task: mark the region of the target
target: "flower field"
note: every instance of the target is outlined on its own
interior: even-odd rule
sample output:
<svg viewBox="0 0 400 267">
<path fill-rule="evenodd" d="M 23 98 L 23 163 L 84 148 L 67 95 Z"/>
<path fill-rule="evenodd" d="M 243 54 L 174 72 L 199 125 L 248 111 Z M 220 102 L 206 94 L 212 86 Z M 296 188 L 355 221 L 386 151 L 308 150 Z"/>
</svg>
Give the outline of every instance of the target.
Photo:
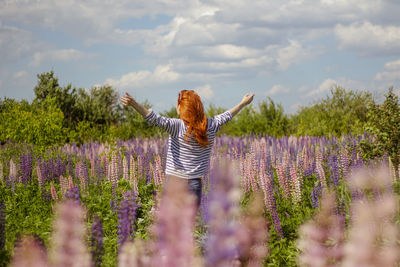
<svg viewBox="0 0 400 267">
<path fill-rule="evenodd" d="M 366 163 L 358 152 L 358 142 L 369 137 L 283 137 L 257 136 L 235 137 L 221 136 L 216 139 L 211 158 L 209 175 L 203 179 L 203 197 L 197 217 L 193 197 L 187 194 L 182 184 L 173 180 L 165 182 L 164 170 L 167 145 L 167 139 L 133 139 L 129 141 L 118 141 L 112 144 L 92 142 L 78 146 L 69 144 L 44 151 L 34 146 L 8 143 L 0 147 L 0 266 L 125 266 L 396 266 L 400 261 L 398 196 L 399 190 L 397 174 L 400 170 L 387 157 Z"/>
</svg>

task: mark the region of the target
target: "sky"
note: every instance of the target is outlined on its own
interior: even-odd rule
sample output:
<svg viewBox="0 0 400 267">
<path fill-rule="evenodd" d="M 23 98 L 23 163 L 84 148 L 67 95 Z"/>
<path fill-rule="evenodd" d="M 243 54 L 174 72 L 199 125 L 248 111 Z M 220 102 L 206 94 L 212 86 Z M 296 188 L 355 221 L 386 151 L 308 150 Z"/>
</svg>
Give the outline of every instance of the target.
<svg viewBox="0 0 400 267">
<path fill-rule="evenodd" d="M 78 0 L 0 0 L 0 97 L 32 100 L 38 74 L 54 70 L 61 86 L 70 84 L 74 87 L 90 89 L 96 86 L 111 85 L 121 94 L 128 92 L 140 102 L 146 100 L 152 104 L 155 111 L 165 111 L 175 105 L 179 91 L 183 89 L 193 89 L 200 95 L 206 107 L 211 104 L 219 107 L 230 108 L 240 102 L 243 95 L 249 92 L 255 92 L 254 105 L 270 98 L 276 103 L 282 105 L 286 113 L 295 113 L 300 107 L 309 105 L 327 96 L 334 85 L 341 86 L 347 89 L 368 91 L 378 98 L 383 96 L 392 85 L 396 93 L 400 93 L 400 0 L 230 0 Z"/>
</svg>

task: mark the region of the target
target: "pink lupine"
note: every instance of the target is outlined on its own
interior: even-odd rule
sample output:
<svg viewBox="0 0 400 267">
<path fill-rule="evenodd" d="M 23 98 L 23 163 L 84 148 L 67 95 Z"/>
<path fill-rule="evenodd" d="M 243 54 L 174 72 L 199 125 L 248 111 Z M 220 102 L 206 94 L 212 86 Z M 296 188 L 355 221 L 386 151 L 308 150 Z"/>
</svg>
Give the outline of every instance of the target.
<svg viewBox="0 0 400 267">
<path fill-rule="evenodd" d="M 55 201 L 59 200 L 58 199 L 57 193 L 55 188 L 53 184 L 52 183 L 50 187 L 51 195 L 52 199 Z"/>
<path fill-rule="evenodd" d="M 301 201 L 301 191 L 300 180 L 297 174 L 297 171 L 295 166 L 293 164 L 290 168 L 290 174 L 292 181 L 292 197 L 295 204 L 299 204 Z"/>
<path fill-rule="evenodd" d="M 70 201 L 65 201 L 67 202 L 59 203 L 56 209 L 56 217 L 54 222 L 53 231 L 51 235 L 50 246 L 50 260 L 53 267 L 68 267 L 72 266 L 89 267 L 91 266 L 91 259 L 86 242 L 85 210 L 80 205 Z"/>
<path fill-rule="evenodd" d="M 340 151 L 340 161 L 339 159 L 340 164 L 339 164 L 343 178 L 344 179 L 348 178 L 350 169 L 350 163 L 348 154 L 345 148 L 343 146 Z"/>
<path fill-rule="evenodd" d="M 130 241 L 125 242 L 122 246 L 118 255 L 118 267 L 126 267 L 139 266 L 141 267 L 150 266 L 151 260 L 151 246 L 140 239 L 136 239 L 134 242 Z"/>
<path fill-rule="evenodd" d="M 129 180 L 131 185 L 132 185 L 135 195 L 138 195 L 138 186 L 137 182 L 136 167 L 135 161 L 133 155 L 131 155 L 130 159 L 130 163 Z"/>
<path fill-rule="evenodd" d="M 262 260 L 266 257 L 268 252 L 265 245 L 267 241 L 268 237 L 268 231 L 267 222 L 263 215 L 263 209 L 262 197 L 258 191 L 251 200 L 248 208 L 244 214 L 241 219 L 241 224 L 242 226 L 238 234 L 240 257 L 241 266 L 255 267 L 259 267 L 263 266 Z"/>
<path fill-rule="evenodd" d="M 65 177 L 61 175 L 59 178 L 60 183 L 60 187 L 62 199 L 64 197 L 66 192 L 67 192 L 69 188 L 68 179 Z"/>
<path fill-rule="evenodd" d="M 14 250 L 14 254 L 11 266 L 16 267 L 44 267 L 49 266 L 47 259 L 47 253 L 45 247 L 38 242 L 34 237 L 30 236 L 25 236 L 19 241 L 18 241 L 16 246 Z"/>
<path fill-rule="evenodd" d="M 75 187 L 73 181 L 73 179 L 71 175 L 69 175 L 68 179 L 68 183 L 69 189 L 71 189 Z"/>
<path fill-rule="evenodd" d="M 323 189 L 326 189 L 327 187 L 327 183 L 324 170 L 322 166 L 322 162 L 318 160 L 316 162 L 316 170 Z"/>
<path fill-rule="evenodd" d="M 154 168 L 156 176 L 154 177 L 157 179 L 156 184 L 157 185 L 163 184 L 165 177 L 161 162 L 161 159 L 159 155 L 156 155 L 154 159 L 154 164 L 155 162 Z"/>
<path fill-rule="evenodd" d="M 16 165 L 12 159 L 10 161 L 10 166 L 9 177 L 11 178 L 9 178 L 11 182 L 11 187 L 13 193 L 15 190 L 15 182 L 17 178 L 17 169 Z"/>
<path fill-rule="evenodd" d="M 128 181 L 128 163 L 126 157 L 123 157 L 123 179 L 126 181 Z"/>
<path fill-rule="evenodd" d="M 400 247 L 398 241 L 400 237 L 399 229 L 396 222 L 399 211 L 398 203 L 398 199 L 390 188 L 392 182 L 389 173 L 387 166 L 373 169 L 371 168 L 360 170 L 351 177 L 350 186 L 352 190 L 361 190 L 365 193 L 362 198 L 356 201 L 353 205 L 353 215 L 352 224 L 349 233 L 348 241 L 345 247 L 345 257 L 343 262 L 343 266 L 397 266 L 400 262 Z M 371 192 L 379 192 L 379 194 L 371 194 Z"/>
<path fill-rule="evenodd" d="M 0 182 L 3 183 L 4 183 L 4 180 L 3 167 L 2 163 L 0 161 Z"/>
<path fill-rule="evenodd" d="M 37 164 L 36 167 L 38 182 L 39 187 L 42 188 L 43 188 L 44 184 L 44 181 L 43 177 L 39 164 Z"/>
<path fill-rule="evenodd" d="M 314 219 L 302 225 L 299 229 L 298 247 L 301 252 L 298 259 L 300 266 L 308 266 L 312 267 L 327 266 L 341 266 L 341 262 L 343 258 L 344 227 L 343 222 L 340 217 L 336 214 L 335 199 L 334 193 L 326 193 L 323 197 L 321 210 L 316 215 Z"/>
<path fill-rule="evenodd" d="M 91 172 L 91 177 L 94 178 L 95 176 L 95 168 L 96 170 L 95 158 L 94 153 L 90 158 L 91 166 L 91 170 L 90 168 Z"/>
<path fill-rule="evenodd" d="M 187 183 L 180 178 L 171 177 L 166 184 L 163 193 L 158 214 L 158 222 L 155 230 L 158 237 L 156 248 L 157 253 L 153 258 L 152 266 L 164 266 L 168 267 L 183 266 L 193 266 L 195 248 L 194 246 L 193 231 L 195 215 L 195 208 L 194 197 L 187 192 Z"/>
<path fill-rule="evenodd" d="M 279 184 L 283 191 L 283 196 L 285 199 L 289 199 L 291 194 L 290 193 L 290 186 L 286 177 L 286 169 L 284 165 L 280 164 L 279 163 L 276 167 L 277 177 L 278 175 L 278 180 Z"/>
</svg>

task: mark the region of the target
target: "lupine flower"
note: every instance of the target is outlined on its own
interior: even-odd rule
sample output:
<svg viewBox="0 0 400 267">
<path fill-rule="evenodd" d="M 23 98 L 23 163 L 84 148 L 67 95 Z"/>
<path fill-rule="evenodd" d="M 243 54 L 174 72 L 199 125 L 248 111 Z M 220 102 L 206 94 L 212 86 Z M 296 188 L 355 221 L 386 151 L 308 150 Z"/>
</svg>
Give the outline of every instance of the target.
<svg viewBox="0 0 400 267">
<path fill-rule="evenodd" d="M 340 153 L 340 166 L 343 178 L 343 179 L 347 179 L 349 174 L 349 170 L 350 164 L 348 155 L 346 149 L 343 147 L 342 146 Z"/>
<path fill-rule="evenodd" d="M 21 182 L 25 184 L 29 183 L 32 173 L 32 158 L 30 153 L 27 153 L 27 154 L 20 156 L 20 168 L 22 176 Z"/>
<path fill-rule="evenodd" d="M 14 194 L 15 191 L 15 181 L 17 177 L 17 169 L 15 164 L 11 158 L 10 162 L 10 166 L 9 177 L 11 184 L 11 189 Z"/>
<path fill-rule="evenodd" d="M 350 187 L 354 190 L 358 189 L 364 191 L 364 196 L 353 204 L 353 213 L 352 224 L 349 233 L 348 241 L 345 247 L 345 257 L 343 263 L 344 266 L 395 266 L 399 264 L 400 257 L 400 247 L 398 243 L 399 237 L 399 229 L 396 223 L 396 219 L 398 215 L 398 200 L 392 191 L 388 191 L 387 188 L 391 181 L 387 166 L 376 169 L 368 169 L 360 170 L 352 176 L 350 183 Z M 373 194 L 374 191 L 379 191 L 381 194 Z"/>
<path fill-rule="evenodd" d="M 167 267 L 182 266 L 193 266 L 194 260 L 194 247 L 193 232 L 195 213 L 195 208 L 194 197 L 188 193 L 187 182 L 179 178 L 172 177 L 166 184 L 163 193 L 158 214 L 157 213 L 158 222 L 155 226 L 155 232 L 158 237 L 155 250 L 157 254 L 153 256 L 152 266 L 163 266 Z"/>
<path fill-rule="evenodd" d="M 272 184 L 273 179 L 270 173 L 267 173 L 265 169 L 265 163 L 262 161 L 260 165 L 260 171 L 259 176 L 261 187 L 263 191 L 264 195 L 264 199 L 265 205 L 269 211 L 271 215 L 273 223 L 273 226 L 276 232 L 280 238 L 283 238 L 283 233 L 281 225 L 281 222 L 278 213 L 276 209 L 276 201 L 274 196 L 273 187 L 273 182 Z"/>
<path fill-rule="evenodd" d="M 138 195 L 138 190 L 137 179 L 136 170 L 135 161 L 133 155 L 130 158 L 130 173 L 129 180 L 131 185 L 132 185 L 135 195 Z"/>
<path fill-rule="evenodd" d="M 103 226 L 101 221 L 99 217 L 97 216 L 98 215 L 94 216 L 93 221 L 91 228 L 91 232 L 90 245 L 92 257 L 92 261 L 96 267 L 101 265 L 102 261 L 102 257 L 104 253 L 103 240 Z"/>
<path fill-rule="evenodd" d="M 25 236 L 19 241 L 18 241 L 14 251 L 14 254 L 11 265 L 14 267 L 27 267 L 25 266 L 34 267 L 44 267 L 49 266 L 47 259 L 47 253 L 44 245 L 40 244 L 37 239 L 31 236 Z"/>
<path fill-rule="evenodd" d="M 317 183 L 314 187 L 312 191 L 311 196 L 312 204 L 313 208 L 315 208 L 319 207 L 319 199 L 321 195 L 322 191 L 322 188 L 320 183 Z"/>
<path fill-rule="evenodd" d="M 3 183 L 4 183 L 4 179 L 3 166 L 1 162 L 0 163 L 0 182 Z"/>
<path fill-rule="evenodd" d="M 149 245 L 146 246 L 146 243 L 140 239 L 134 241 L 136 242 L 128 241 L 123 244 L 118 255 L 118 267 L 129 267 L 136 266 L 141 267 L 150 266 L 151 260 L 149 249 Z"/>
<path fill-rule="evenodd" d="M 240 231 L 238 231 L 239 248 L 241 266 L 255 267 L 259 267 L 263 266 L 262 262 L 268 252 L 265 246 L 268 238 L 268 229 L 266 220 L 263 216 L 263 205 L 262 196 L 258 192 L 252 199 L 249 204 L 249 208 L 242 218 L 241 220 L 243 226 Z"/>
<path fill-rule="evenodd" d="M 113 211 L 117 202 L 117 192 L 116 192 L 118 180 L 118 170 L 117 155 L 115 151 L 112 154 L 112 158 L 110 171 L 111 175 L 112 190 L 112 194 L 111 205 Z"/>
<path fill-rule="evenodd" d="M 126 181 L 128 181 L 128 163 L 126 157 L 123 157 L 123 165 L 122 163 L 123 169 L 123 179 Z"/>
<path fill-rule="evenodd" d="M 52 183 L 50 187 L 51 195 L 51 196 L 54 201 L 58 200 L 58 198 L 56 190 L 53 184 Z"/>
<path fill-rule="evenodd" d="M 280 186 L 283 190 L 283 196 L 285 199 L 289 199 L 290 195 L 290 186 L 286 177 L 285 171 L 287 167 L 282 164 L 278 164 L 276 167 L 276 172 L 278 177 L 278 181 Z"/>
<path fill-rule="evenodd" d="M 326 193 L 323 197 L 321 210 L 316 215 L 314 219 L 301 226 L 299 230 L 299 235 L 298 246 L 301 252 L 299 259 L 299 264 L 302 266 L 340 266 L 343 256 L 344 227 L 340 217 L 335 212 L 335 195 L 332 193 Z"/>
<path fill-rule="evenodd" d="M 210 179 L 215 181 L 215 186 L 211 187 L 209 194 L 209 214 L 210 218 L 209 227 L 209 234 L 206 241 L 206 245 L 205 266 L 231 266 L 234 262 L 238 260 L 238 243 L 235 234 L 238 227 L 234 219 L 238 213 L 238 203 L 240 196 L 240 192 L 237 187 L 236 183 L 237 179 L 235 177 L 237 174 L 233 172 L 234 167 L 226 162 L 211 170 Z"/>
<path fill-rule="evenodd" d="M 51 242 L 50 261 L 51 259 L 52 266 L 57 267 L 79 266 L 86 267 L 91 267 L 91 260 L 87 245 L 85 241 L 86 237 L 86 229 L 84 221 L 85 213 L 84 209 L 78 204 L 72 201 L 67 201 L 57 205 L 57 211 L 50 242 Z"/>
<path fill-rule="evenodd" d="M 61 175 L 59 178 L 60 183 L 60 187 L 62 199 L 64 197 L 69 188 L 68 181 L 68 179 Z"/>
<path fill-rule="evenodd" d="M 6 238 L 5 233 L 6 235 L 5 228 L 5 213 L 6 211 L 4 202 L 0 200 L 0 250 L 4 250 Z"/>
<path fill-rule="evenodd" d="M 297 175 L 296 167 L 293 164 L 290 168 L 290 176 L 292 180 L 293 189 L 292 190 L 292 195 L 294 202 L 294 204 L 297 204 L 301 202 L 301 195 L 300 180 Z"/>
<path fill-rule="evenodd" d="M 70 187 L 68 191 L 66 192 L 65 197 L 65 198 L 73 201 L 74 203 L 79 204 L 80 204 L 80 196 L 79 187 L 77 186 L 73 186 L 75 187 Z"/>
<path fill-rule="evenodd" d="M 319 151 L 317 151 L 316 164 L 316 170 L 323 189 L 326 189 L 327 187 L 327 183 L 324 170 L 322 166 L 322 162 L 321 157 Z"/>
<path fill-rule="evenodd" d="M 121 244 L 134 238 L 134 229 L 136 217 L 136 212 L 137 206 L 135 202 L 135 196 L 132 192 L 128 191 L 128 193 L 124 196 L 124 200 L 121 201 L 117 212 L 118 214 L 118 243 Z"/>
<path fill-rule="evenodd" d="M 91 169 L 90 167 L 91 173 L 91 177 L 93 178 L 95 177 L 96 163 L 95 165 L 96 160 L 95 162 L 95 157 L 94 155 L 90 157 Z"/>
</svg>

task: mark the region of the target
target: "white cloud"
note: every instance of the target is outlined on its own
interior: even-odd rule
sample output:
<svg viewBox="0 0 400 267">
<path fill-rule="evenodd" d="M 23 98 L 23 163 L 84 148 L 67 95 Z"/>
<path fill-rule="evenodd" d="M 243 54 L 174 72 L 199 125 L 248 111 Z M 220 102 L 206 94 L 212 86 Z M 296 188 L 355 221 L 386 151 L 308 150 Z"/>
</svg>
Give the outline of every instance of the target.
<svg viewBox="0 0 400 267">
<path fill-rule="evenodd" d="M 203 86 L 197 87 L 193 90 L 203 99 L 210 99 L 214 94 L 213 90 L 212 90 L 210 85 L 208 84 Z"/>
<path fill-rule="evenodd" d="M 9 64 L 16 61 L 29 57 L 32 52 L 44 45 L 34 37 L 33 34 L 28 31 L 19 28 L 3 25 L 0 24 L 0 56 L 1 60 L 0 63 L 0 67 L 9 67 Z"/>
<path fill-rule="evenodd" d="M 398 54 L 400 50 L 400 27 L 396 26 L 389 26 L 375 25 L 368 21 L 362 22 L 364 23 L 356 22 L 348 26 L 342 25 L 340 24 L 335 27 L 335 34 L 339 44 L 339 48 L 353 50 L 364 55 L 372 54 L 381 56 L 383 54 L 387 55 Z"/>
<path fill-rule="evenodd" d="M 287 87 L 283 86 L 279 84 L 275 85 L 264 94 L 267 96 L 271 96 L 279 94 L 285 94 L 291 91 L 291 89 Z"/>
<path fill-rule="evenodd" d="M 388 83 L 392 83 L 396 81 L 400 81 L 400 58 L 399 60 L 386 63 L 384 69 L 384 71 L 377 73 L 374 80 L 381 81 Z"/>
<path fill-rule="evenodd" d="M 117 88 L 130 88 L 128 87 L 138 88 L 152 86 L 160 84 L 173 82 L 178 80 L 182 76 L 173 70 L 172 69 L 172 64 L 166 65 L 159 65 L 155 68 L 154 73 L 146 70 L 137 72 L 133 72 L 123 75 L 118 79 L 114 79 L 110 78 L 105 81 L 105 84 L 107 84 Z"/>
<path fill-rule="evenodd" d="M 30 65 L 34 66 L 38 66 L 42 64 L 43 62 L 48 61 L 61 61 L 66 62 L 78 60 L 91 58 L 95 57 L 95 55 L 82 52 L 75 49 L 61 49 L 57 50 L 53 50 L 38 52 L 34 53 L 32 61 L 31 60 Z"/>
<path fill-rule="evenodd" d="M 317 89 L 310 91 L 302 97 L 305 98 L 312 97 L 316 95 L 319 95 L 325 92 L 329 91 L 332 86 L 337 85 L 337 82 L 334 80 L 330 78 L 328 78 L 321 83 Z"/>
</svg>

